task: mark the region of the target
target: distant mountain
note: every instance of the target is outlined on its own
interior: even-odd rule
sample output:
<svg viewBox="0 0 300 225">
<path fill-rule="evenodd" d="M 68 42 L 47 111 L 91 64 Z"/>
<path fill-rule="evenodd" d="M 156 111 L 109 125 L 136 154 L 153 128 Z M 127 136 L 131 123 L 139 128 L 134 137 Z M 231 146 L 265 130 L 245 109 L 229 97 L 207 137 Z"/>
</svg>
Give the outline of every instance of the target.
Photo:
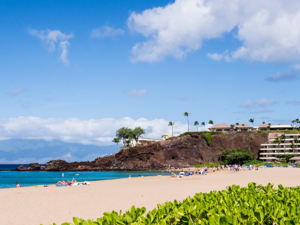
<svg viewBox="0 0 300 225">
<path fill-rule="evenodd" d="M 69 162 L 78 161 L 91 161 L 98 157 L 100 157 L 114 153 L 117 151 L 116 146 L 101 146 L 67 143 L 57 140 L 52 141 L 36 140 L 14 139 L 10 139 L 8 140 L 0 141 L 0 164 L 21 164 L 25 164 L 34 162 L 45 163 L 51 160 L 56 159 L 61 159 L 65 160 Z"/>
</svg>

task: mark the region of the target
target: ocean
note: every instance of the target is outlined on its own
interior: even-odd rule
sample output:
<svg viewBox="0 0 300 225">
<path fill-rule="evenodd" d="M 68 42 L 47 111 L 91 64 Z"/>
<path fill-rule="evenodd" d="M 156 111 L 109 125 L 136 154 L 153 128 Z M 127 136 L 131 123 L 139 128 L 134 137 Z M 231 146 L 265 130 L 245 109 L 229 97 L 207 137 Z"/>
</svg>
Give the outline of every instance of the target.
<svg viewBox="0 0 300 225">
<path fill-rule="evenodd" d="M 12 188 L 16 186 L 17 181 L 21 187 L 28 186 L 33 186 L 49 184 L 54 184 L 62 180 L 66 181 L 69 180 L 71 181 L 74 177 L 78 182 L 87 181 L 110 180 L 114 179 L 127 178 L 130 174 L 132 177 L 145 176 L 158 176 L 156 175 L 170 176 L 170 172 L 161 172 L 139 171 L 107 171 L 75 172 L 60 172 L 38 171 L 32 171 L 28 172 L 20 171 L 9 171 L 17 168 L 21 164 L 0 164 L 0 189 L 5 188 Z M 23 164 L 25 166 L 29 165 Z"/>
</svg>

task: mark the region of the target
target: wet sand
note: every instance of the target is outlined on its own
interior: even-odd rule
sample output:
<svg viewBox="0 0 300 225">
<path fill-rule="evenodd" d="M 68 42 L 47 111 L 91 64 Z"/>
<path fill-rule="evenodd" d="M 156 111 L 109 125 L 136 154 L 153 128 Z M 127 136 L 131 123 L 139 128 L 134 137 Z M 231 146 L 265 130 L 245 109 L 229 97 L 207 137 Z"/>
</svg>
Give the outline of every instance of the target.
<svg viewBox="0 0 300 225">
<path fill-rule="evenodd" d="M 85 186 L 61 187 L 49 186 L 51 187 L 31 187 L 4 189 L 0 189 L 0 196 L 1 202 L 0 206 L 1 220 L 1 224 L 10 224 L 47 225 L 55 223 L 60 224 L 64 222 L 72 222 L 72 218 L 75 216 L 86 219 L 95 219 L 102 216 L 105 211 L 119 210 L 126 211 L 133 205 L 140 207 L 144 206 L 148 210 L 152 210 L 159 203 L 164 203 L 165 201 L 182 200 L 189 196 L 193 196 L 196 192 L 208 192 L 214 190 L 221 190 L 228 186 L 233 184 L 245 186 L 250 182 L 254 182 L 265 185 L 270 182 L 276 185 L 281 184 L 285 186 L 295 186 L 300 185 L 300 169 L 286 168 L 270 168 L 256 171 L 245 171 L 235 172 L 229 171 L 211 172 L 207 175 L 197 175 L 181 178 L 172 178 L 159 176 L 154 177 L 129 178 L 116 180 L 91 182 L 91 185 Z"/>
</svg>

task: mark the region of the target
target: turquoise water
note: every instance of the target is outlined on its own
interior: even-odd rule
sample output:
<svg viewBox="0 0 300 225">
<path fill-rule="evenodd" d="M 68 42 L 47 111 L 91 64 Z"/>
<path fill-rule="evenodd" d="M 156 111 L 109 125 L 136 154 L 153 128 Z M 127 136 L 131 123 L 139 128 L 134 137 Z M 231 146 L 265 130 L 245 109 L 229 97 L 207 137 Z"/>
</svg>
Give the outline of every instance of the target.
<svg viewBox="0 0 300 225">
<path fill-rule="evenodd" d="M 63 179 L 64 181 L 71 180 L 74 178 L 78 181 L 87 181 L 108 180 L 126 178 L 130 175 L 133 177 L 144 176 L 153 176 L 162 175 L 169 176 L 171 173 L 165 172 L 134 171 L 117 171 L 111 172 L 113 171 L 81 172 L 55 172 L 35 171 L 27 172 L 11 171 L 6 171 L 10 170 L 17 168 L 18 165 L 5 165 L 0 165 L 0 170 L 6 170 L 4 171 L 0 171 L 0 188 L 10 188 L 15 187 L 17 181 L 21 187 L 27 186 L 31 186 L 49 184 L 54 184 Z M 61 175 L 64 174 L 64 177 Z"/>
</svg>

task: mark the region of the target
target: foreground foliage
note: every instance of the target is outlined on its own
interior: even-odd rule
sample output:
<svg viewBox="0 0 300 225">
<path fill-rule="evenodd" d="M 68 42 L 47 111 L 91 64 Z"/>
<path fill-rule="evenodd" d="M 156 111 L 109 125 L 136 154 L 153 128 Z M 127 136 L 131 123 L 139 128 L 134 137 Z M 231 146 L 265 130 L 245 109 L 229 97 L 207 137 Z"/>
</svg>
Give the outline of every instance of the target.
<svg viewBox="0 0 300 225">
<path fill-rule="evenodd" d="M 222 191 L 213 191 L 209 193 L 198 193 L 192 198 L 189 197 L 182 202 L 175 201 L 166 203 L 157 207 L 143 216 L 146 210 L 145 208 L 136 208 L 133 206 L 130 210 L 123 214 L 114 212 L 110 213 L 106 212 L 104 216 L 94 221 L 90 220 L 86 221 L 75 217 L 73 220 L 75 225 L 159 225 L 176 225 L 180 224 L 193 225 L 202 225 L 243 224 L 247 225 L 258 224 L 300 224 L 300 187 L 290 188 L 285 188 L 280 184 L 276 190 L 270 183 L 266 186 L 257 185 L 251 182 L 247 187 L 242 188 L 239 186 L 233 185 Z M 72 225 L 72 223 L 65 223 L 62 225 Z"/>
</svg>

